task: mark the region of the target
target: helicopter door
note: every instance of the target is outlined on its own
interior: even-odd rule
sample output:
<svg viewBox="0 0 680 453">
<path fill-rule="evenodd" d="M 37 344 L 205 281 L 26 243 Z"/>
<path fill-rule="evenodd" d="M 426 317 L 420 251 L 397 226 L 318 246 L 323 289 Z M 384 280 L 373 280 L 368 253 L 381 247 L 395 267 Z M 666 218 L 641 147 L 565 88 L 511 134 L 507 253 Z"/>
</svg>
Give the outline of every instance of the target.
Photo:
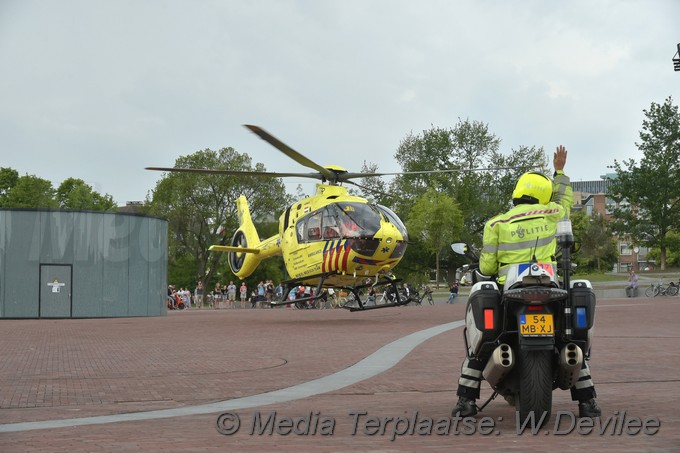
<svg viewBox="0 0 680 453">
<path fill-rule="evenodd" d="M 320 211 L 317 211 L 309 216 L 298 221 L 297 226 L 298 242 L 300 243 L 321 241 L 322 237 L 321 222 L 322 215 Z"/>
</svg>

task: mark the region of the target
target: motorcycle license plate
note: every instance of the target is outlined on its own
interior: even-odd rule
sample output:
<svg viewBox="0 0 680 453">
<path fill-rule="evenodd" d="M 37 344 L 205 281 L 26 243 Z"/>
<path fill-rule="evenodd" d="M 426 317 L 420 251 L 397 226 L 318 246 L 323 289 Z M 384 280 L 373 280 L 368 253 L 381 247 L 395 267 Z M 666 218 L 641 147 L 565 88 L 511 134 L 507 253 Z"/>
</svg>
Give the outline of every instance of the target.
<svg viewBox="0 0 680 453">
<path fill-rule="evenodd" d="M 553 336 L 554 334 L 553 314 L 521 314 L 519 317 L 519 322 L 520 334 L 523 336 Z"/>
</svg>

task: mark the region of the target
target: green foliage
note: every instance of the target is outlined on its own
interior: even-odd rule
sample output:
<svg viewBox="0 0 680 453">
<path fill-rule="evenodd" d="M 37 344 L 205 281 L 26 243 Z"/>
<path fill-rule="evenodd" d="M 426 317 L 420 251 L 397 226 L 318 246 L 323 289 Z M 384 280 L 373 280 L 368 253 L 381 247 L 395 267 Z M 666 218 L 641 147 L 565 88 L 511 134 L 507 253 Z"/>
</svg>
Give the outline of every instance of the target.
<svg viewBox="0 0 680 453">
<path fill-rule="evenodd" d="M 169 260 L 168 265 L 168 284 L 172 284 L 177 288 L 187 287 L 193 292 L 197 285 L 199 278 L 196 274 L 197 265 L 194 257 L 190 254 L 185 254 L 175 257 L 177 259 Z"/>
<path fill-rule="evenodd" d="M 465 228 L 454 237 L 444 237 L 448 243 L 459 241 L 480 245 L 484 224 L 488 219 L 508 209 L 515 183 L 521 174 L 530 169 L 546 170 L 547 160 L 542 148 L 523 146 L 507 155 L 500 152 L 500 139 L 490 132 L 487 125 L 481 122 L 459 119 L 457 124 L 451 128 L 433 127 L 419 135 L 409 134 L 402 140 L 395 155 L 404 172 L 443 170 L 461 170 L 456 172 L 445 172 L 425 174 L 406 174 L 397 176 L 389 186 L 390 197 L 381 197 L 382 203 L 389 206 L 402 218 L 409 218 L 413 204 L 431 188 L 455 200 L 460 210 Z M 423 257 L 422 248 L 417 246 L 417 237 L 413 239 L 400 266 L 415 271 L 425 262 L 434 262 L 431 252 L 429 258 Z M 464 263 L 463 258 L 447 251 L 440 256 L 439 264 L 446 267 L 451 276 L 455 268 Z"/>
<path fill-rule="evenodd" d="M 56 192 L 50 181 L 33 175 L 18 176 L 18 172 L 10 168 L 0 168 L 0 207 L 9 208 L 58 208 L 80 210 L 115 210 L 116 206 L 111 195 L 101 195 L 80 179 L 69 178 L 61 183 Z"/>
<path fill-rule="evenodd" d="M 18 172 L 11 168 L 0 168 L 0 207 L 5 207 L 6 203 L 7 197 L 11 189 L 17 184 L 19 177 Z"/>
<path fill-rule="evenodd" d="M 106 211 L 115 210 L 116 206 L 111 195 L 101 195 L 95 191 L 81 179 L 69 178 L 60 184 L 56 191 L 56 200 L 60 208 L 79 210 L 87 210 Z"/>
<path fill-rule="evenodd" d="M 449 238 L 461 235 L 463 224 L 462 214 L 455 200 L 445 194 L 438 192 L 430 187 L 427 192 L 417 199 L 411 210 L 406 224 L 411 237 L 417 238 L 421 245 L 431 252 L 436 253 L 449 246 L 450 242 Z"/>
<path fill-rule="evenodd" d="M 5 198 L 4 207 L 9 208 L 54 208 L 58 206 L 54 196 L 55 192 L 50 181 L 31 175 L 26 175 L 18 178 L 15 185 L 9 190 Z"/>
<path fill-rule="evenodd" d="M 422 196 L 417 199 L 410 212 L 406 225 L 409 232 L 409 236 L 415 245 L 434 255 L 434 261 L 428 261 L 434 264 L 435 274 L 435 280 L 439 283 L 440 255 L 448 249 L 453 238 L 460 237 L 463 230 L 463 215 L 456 201 L 444 193 L 438 192 L 433 188 L 429 188 Z M 418 279 L 412 275 L 411 280 Z"/>
<path fill-rule="evenodd" d="M 653 248 L 658 248 L 660 252 L 660 267 L 663 271 L 666 266 L 666 255 L 670 244 L 669 233 L 680 225 L 680 179 L 676 176 L 680 174 L 680 115 L 670 96 L 662 105 L 652 103 L 650 109 L 644 111 L 646 117 L 640 136 L 641 141 L 637 145 L 644 155 L 639 164 L 633 158 L 622 163 L 615 161 L 616 177 L 611 183 L 610 188 L 611 196 L 618 204 L 613 213 L 615 220 L 612 224 L 613 230 L 620 235 L 630 237 L 634 243 Z"/>
<path fill-rule="evenodd" d="M 578 266 L 577 269 L 579 273 L 590 272 L 594 271 L 601 272 L 610 270 L 618 261 L 619 255 L 616 241 L 612 239 L 612 236 L 609 224 L 605 218 L 597 212 L 590 216 L 583 211 L 579 211 L 571 214 L 572 228 L 574 235 L 575 241 L 581 245 L 580 251 L 575 256 L 573 260 Z"/>
<path fill-rule="evenodd" d="M 668 267 L 675 268 L 680 267 L 680 232 L 676 231 L 672 231 L 667 234 L 668 247 L 666 257 L 666 263 Z M 647 258 L 659 262 L 661 253 L 659 248 L 653 248 L 648 252 Z"/>
<path fill-rule="evenodd" d="M 361 191 L 351 188 L 348 189 L 348 193 L 354 195 L 363 197 L 371 202 L 387 206 L 392 204 L 392 198 L 388 191 L 386 182 L 380 176 L 368 176 L 361 179 L 360 185 L 355 183 L 361 190 Z M 377 164 L 364 162 L 361 169 L 361 173 L 371 174 L 378 173 Z"/>
<path fill-rule="evenodd" d="M 525 170 L 537 167 L 546 168 L 546 158 L 541 148 L 522 147 L 518 150 L 512 150 L 509 157 L 500 153 L 500 139 L 490 132 L 487 125 L 478 121 L 460 120 L 453 128 L 447 129 L 434 127 L 418 136 L 410 134 L 401 142 L 395 156 L 405 172 L 435 170 L 461 170 L 456 172 L 397 176 L 393 182 L 391 191 L 395 196 L 396 211 L 403 216 L 407 215 L 414 201 L 431 187 L 450 196 L 457 201 L 461 209 L 466 227 L 462 239 L 470 243 L 480 243 L 485 220 L 508 209 L 515 182 Z M 516 167 L 508 169 L 503 167 Z"/>
<path fill-rule="evenodd" d="M 287 206 L 290 200 L 280 179 L 268 177 L 259 178 L 251 176 L 230 176 L 207 174 L 171 172 L 163 175 L 147 201 L 147 209 L 149 214 L 165 217 L 169 219 L 169 266 L 192 275 L 170 275 L 178 281 L 189 278 L 202 279 L 205 287 L 211 289 L 215 281 L 236 280 L 225 261 L 228 254 L 208 251 L 210 245 L 230 245 L 232 232 L 239 228 L 235 202 L 242 193 L 248 199 L 253 221 L 271 223 L 277 214 Z M 204 150 L 185 156 L 180 156 L 175 163 L 175 167 L 221 169 L 235 171 L 265 171 L 263 164 L 259 163 L 252 167 L 251 158 L 246 154 L 241 154 L 230 148 L 224 148 L 218 151 Z M 195 267 L 191 270 L 178 265 L 190 259 L 185 256 L 190 255 Z"/>
</svg>

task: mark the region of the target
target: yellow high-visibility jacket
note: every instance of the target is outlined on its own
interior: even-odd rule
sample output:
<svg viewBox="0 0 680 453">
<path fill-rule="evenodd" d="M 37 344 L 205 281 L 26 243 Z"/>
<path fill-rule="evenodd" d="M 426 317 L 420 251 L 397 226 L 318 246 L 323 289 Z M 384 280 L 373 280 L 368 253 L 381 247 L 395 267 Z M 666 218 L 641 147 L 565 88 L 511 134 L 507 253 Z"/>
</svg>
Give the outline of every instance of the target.
<svg viewBox="0 0 680 453">
<path fill-rule="evenodd" d="M 559 170 L 553 180 L 553 190 L 552 201 L 546 204 L 521 204 L 500 215 L 494 217 L 485 224 L 483 239 L 483 247 L 480 259 L 480 273 L 487 275 L 494 275 L 499 273 L 505 265 L 530 262 L 534 254 L 539 262 L 555 262 L 556 241 L 555 236 L 558 221 L 564 218 L 568 219 L 573 200 L 573 193 L 569 177 Z"/>
</svg>

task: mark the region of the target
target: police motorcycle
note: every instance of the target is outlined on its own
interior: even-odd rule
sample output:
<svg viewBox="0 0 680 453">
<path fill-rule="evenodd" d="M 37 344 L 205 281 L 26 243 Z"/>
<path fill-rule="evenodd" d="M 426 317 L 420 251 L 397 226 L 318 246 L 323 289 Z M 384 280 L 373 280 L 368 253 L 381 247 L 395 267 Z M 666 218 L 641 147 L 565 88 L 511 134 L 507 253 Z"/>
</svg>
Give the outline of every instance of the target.
<svg viewBox="0 0 680 453">
<path fill-rule="evenodd" d="M 470 258 L 474 281 L 466 308 L 464 339 L 468 358 L 489 359 L 482 375 L 493 389 L 493 394 L 480 409 L 501 394 L 519 413 L 519 419 L 522 423 L 530 417 L 537 421 L 549 419 L 552 405 L 552 391 L 557 388 L 568 390 L 577 382 L 584 360 L 589 360 L 595 311 L 595 296 L 590 282 L 586 280 L 570 280 L 571 260 L 570 256 L 574 244 L 570 220 L 562 220 L 558 224 L 556 237 L 557 241 L 561 282 L 558 278 L 556 264 L 536 262 L 535 258 L 530 262 L 504 267 L 505 282 L 501 285 L 492 277 L 486 277 L 479 273 L 479 258 L 466 243 L 451 244 L 453 251 Z"/>
</svg>

